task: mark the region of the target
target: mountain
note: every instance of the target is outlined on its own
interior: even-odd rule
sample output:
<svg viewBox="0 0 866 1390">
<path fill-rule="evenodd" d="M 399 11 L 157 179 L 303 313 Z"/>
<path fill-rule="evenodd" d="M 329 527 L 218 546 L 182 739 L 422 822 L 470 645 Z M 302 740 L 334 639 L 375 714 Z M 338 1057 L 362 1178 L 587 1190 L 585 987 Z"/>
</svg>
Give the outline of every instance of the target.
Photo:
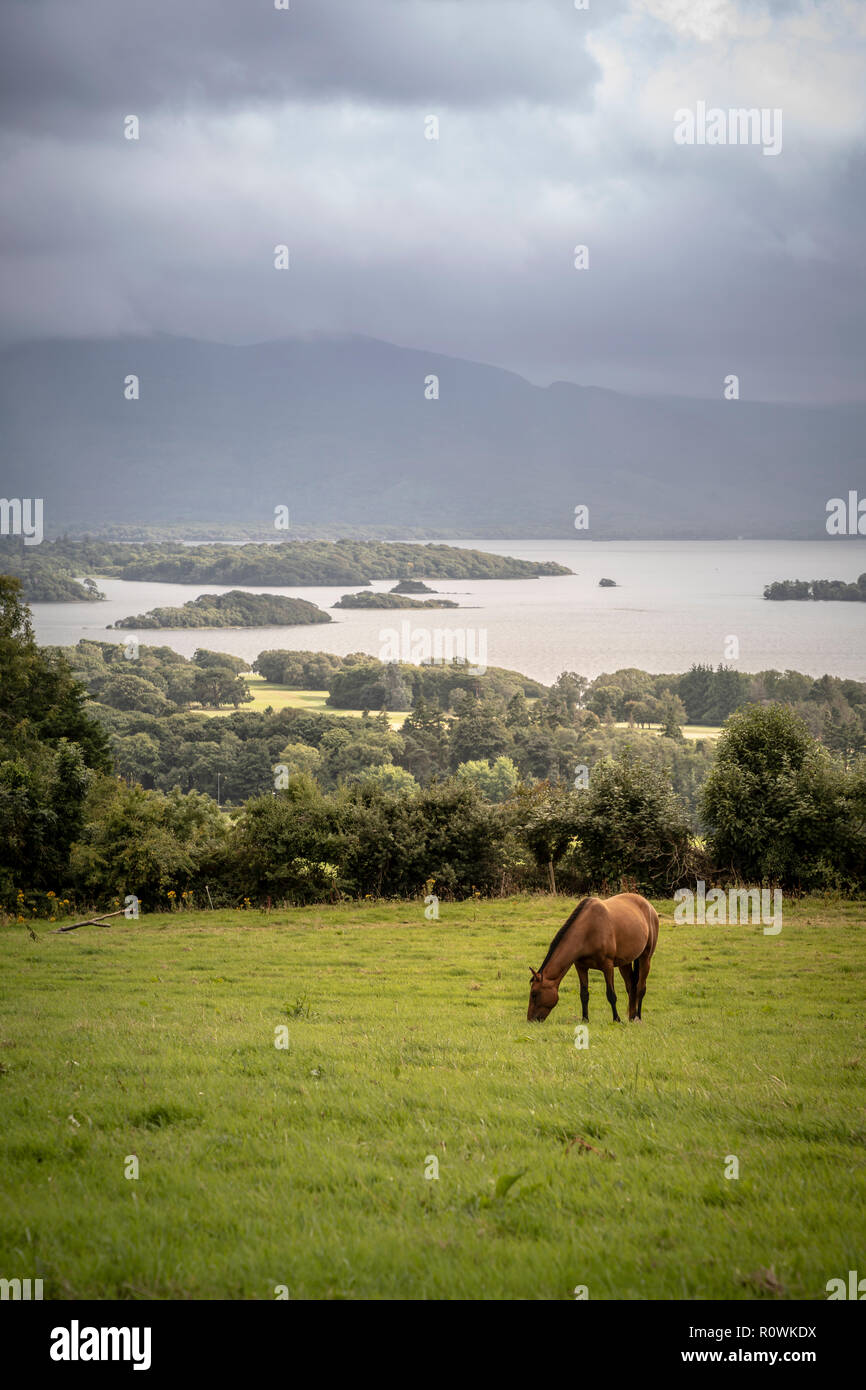
<svg viewBox="0 0 866 1390">
<path fill-rule="evenodd" d="M 506 370 L 363 338 L 291 340 L 238 347 L 160 336 L 104 340 L 54 340 L 15 345 L 0 352 L 0 489 L 5 497 L 43 497 L 48 535 L 118 524 L 271 523 L 277 506 L 289 507 L 292 528 L 340 523 L 368 528 L 423 528 L 428 534 L 621 537 L 824 537 L 827 499 L 866 489 L 863 447 L 866 406 L 814 406 L 728 401 L 720 400 L 638 397 L 561 382 L 541 388 Z M 579 503 L 589 506 L 589 532 L 574 531 L 574 510 Z M 124 399 L 124 380 L 130 373 L 139 376 L 140 399 Z M 439 378 L 439 400 L 425 399 L 425 380 Z"/>
</svg>

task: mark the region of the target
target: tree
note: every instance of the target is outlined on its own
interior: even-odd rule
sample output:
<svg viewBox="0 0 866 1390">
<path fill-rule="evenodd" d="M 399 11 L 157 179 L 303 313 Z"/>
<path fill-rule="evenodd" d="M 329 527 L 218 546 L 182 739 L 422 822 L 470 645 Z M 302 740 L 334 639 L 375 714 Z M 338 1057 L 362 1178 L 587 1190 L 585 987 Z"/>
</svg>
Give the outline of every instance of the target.
<svg viewBox="0 0 866 1390">
<path fill-rule="evenodd" d="M 70 847 L 80 827 L 84 797 L 93 774 L 110 766 L 107 737 L 99 725 L 85 713 L 86 689 L 75 680 L 65 658 L 58 652 L 41 650 L 36 646 L 28 610 L 21 601 L 19 581 L 0 575 L 0 853 L 0 891 L 5 897 L 16 885 L 57 889 L 67 878 Z"/>
<path fill-rule="evenodd" d="M 369 720 L 360 735 L 343 727 L 331 730 L 324 735 L 319 745 L 322 771 L 331 786 L 335 786 L 355 775 L 393 760 L 392 754 L 400 742 L 399 737 L 378 728 Z"/>
<path fill-rule="evenodd" d="M 686 709 L 680 697 L 667 690 L 658 701 L 659 711 L 659 719 L 663 726 L 662 730 L 663 736 L 680 741 L 683 737 L 681 725 L 686 721 Z"/>
<path fill-rule="evenodd" d="M 713 674 L 710 685 L 710 696 L 708 706 L 705 711 L 703 722 L 714 725 L 723 723 L 731 713 L 747 701 L 749 693 L 749 677 L 743 673 L 720 664 Z"/>
<path fill-rule="evenodd" d="M 29 611 L 20 599 L 20 586 L 17 580 L 0 574 L 0 746 L 22 748 L 34 741 L 55 746 L 62 739 L 80 745 L 86 767 L 107 771 L 110 765 L 107 740 L 99 724 L 85 712 L 87 690 L 74 678 L 66 658 L 58 652 L 38 648 L 34 639 Z"/>
<path fill-rule="evenodd" d="M 623 689 L 614 683 L 609 685 L 594 685 L 587 700 L 587 708 L 603 720 L 613 719 L 620 710 L 623 702 Z"/>
<path fill-rule="evenodd" d="M 346 780 L 347 784 L 365 784 L 372 781 L 379 785 L 383 790 L 393 795 L 402 796 L 410 794 L 418 789 L 418 783 L 412 774 L 401 766 L 389 762 L 367 767 L 361 771 L 350 774 Z"/>
<path fill-rule="evenodd" d="M 853 710 L 842 711 L 838 706 L 834 705 L 827 710 L 824 717 L 822 732 L 822 741 L 827 748 L 841 756 L 844 768 L 848 768 L 853 758 L 866 751 L 866 732 L 862 715 Z"/>
<path fill-rule="evenodd" d="M 708 848 L 718 864 L 748 882 L 777 882 L 787 886 L 821 886 L 839 860 L 840 848 L 845 842 L 844 773 L 809 732 L 802 719 L 783 705 L 749 706 L 732 715 L 718 741 L 715 764 L 706 780 L 701 800 L 703 818 L 708 828 Z"/>
<path fill-rule="evenodd" d="M 423 695 L 419 695 L 412 711 L 401 727 L 402 749 L 394 755 L 396 760 L 420 782 L 428 782 L 432 776 L 447 774 L 449 766 L 448 741 L 444 718 L 437 709 L 432 709 Z"/>
<path fill-rule="evenodd" d="M 245 660 L 227 653 L 205 649 L 196 649 L 192 658 L 195 665 L 202 667 L 225 667 L 236 675 L 250 670 L 250 666 Z"/>
<path fill-rule="evenodd" d="M 577 834 L 580 814 L 580 799 L 585 793 L 577 793 L 543 783 L 521 794 L 522 805 L 517 805 L 516 814 L 521 835 L 539 867 L 547 876 L 550 891 L 556 893 L 555 867 Z"/>
<path fill-rule="evenodd" d="M 688 673 L 680 677 L 677 692 L 684 704 L 689 722 L 694 723 L 707 723 L 706 715 L 710 702 L 713 669 L 710 665 L 700 664 L 693 664 Z"/>
<path fill-rule="evenodd" d="M 567 671 L 561 673 L 552 688 L 564 698 L 570 714 L 581 707 L 584 696 L 589 684 L 588 678 L 573 672 Z"/>
<path fill-rule="evenodd" d="M 519 782 L 519 772 L 513 761 L 509 757 L 501 756 L 491 763 L 483 759 L 465 762 L 458 766 L 456 775 L 475 784 L 487 801 L 495 803 L 502 803 L 512 796 Z"/>
<path fill-rule="evenodd" d="M 679 680 L 677 691 L 685 706 L 690 723 L 720 724 L 737 708 L 746 702 L 749 697 L 750 677 L 720 663 L 715 670 L 709 665 L 694 664 Z"/>
<path fill-rule="evenodd" d="M 506 725 L 513 734 L 516 730 L 529 728 L 530 724 L 530 707 L 522 692 L 518 692 L 508 701 L 505 720 Z"/>
<path fill-rule="evenodd" d="M 249 688 L 244 680 L 230 669 L 219 665 L 214 665 L 196 670 L 193 682 L 194 698 L 206 707 L 217 708 L 221 705 L 227 704 L 238 705 L 252 700 Z"/>
<path fill-rule="evenodd" d="M 305 775 L 315 780 L 320 770 L 322 759 L 318 749 L 302 742 L 290 742 L 280 753 L 277 762 L 286 766 L 289 776 Z"/>
<path fill-rule="evenodd" d="M 587 789 L 580 801 L 572 858 L 588 888 L 614 890 L 622 884 L 632 884 L 638 891 L 667 893 L 680 878 L 689 856 L 690 833 L 686 811 L 662 770 L 627 750 L 618 757 L 604 759 L 593 767 Z"/>
<path fill-rule="evenodd" d="M 154 683 L 129 671 L 113 675 L 105 683 L 99 693 L 100 702 L 121 710 L 138 710 L 145 713 L 154 714 L 164 713 L 169 709 L 170 703 Z"/>
<path fill-rule="evenodd" d="M 346 856 L 336 803 L 325 798 L 319 788 L 307 776 L 290 777 L 287 788 L 270 795 L 248 800 L 238 820 L 233 858 L 236 881 L 245 885 L 249 893 L 289 896 L 305 901 L 321 899 L 330 895 L 319 875 L 311 874 L 308 866 L 321 863 L 341 864 Z"/>
<path fill-rule="evenodd" d="M 512 740 L 507 727 L 494 708 L 482 701 L 468 697 L 462 702 L 461 712 L 452 724 L 450 732 L 450 758 L 452 768 L 456 769 L 461 763 L 478 758 L 491 760 L 512 751 Z"/>
<path fill-rule="evenodd" d="M 194 682 L 195 678 L 194 671 L 187 667 L 177 667 L 170 670 L 165 677 L 165 695 L 168 700 L 177 705 L 184 707 L 188 706 L 196 699 Z"/>
<path fill-rule="evenodd" d="M 113 749 L 116 771 L 129 781 L 136 781 L 147 787 L 153 787 L 159 764 L 159 744 L 153 736 L 143 731 L 113 739 Z"/>
</svg>

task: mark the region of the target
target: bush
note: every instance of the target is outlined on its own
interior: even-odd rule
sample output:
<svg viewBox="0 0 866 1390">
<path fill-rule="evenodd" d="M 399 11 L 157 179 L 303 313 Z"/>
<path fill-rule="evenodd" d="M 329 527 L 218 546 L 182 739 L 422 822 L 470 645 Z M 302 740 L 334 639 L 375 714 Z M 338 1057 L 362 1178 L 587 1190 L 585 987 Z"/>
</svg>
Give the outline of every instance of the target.
<svg viewBox="0 0 866 1390">
<path fill-rule="evenodd" d="M 183 795 L 178 789 L 168 795 L 101 777 L 91 788 L 85 802 L 81 835 L 72 848 L 70 861 L 73 883 L 81 899 L 99 902 L 134 894 L 149 911 L 168 907 L 167 892 L 203 891 L 204 883 L 223 872 L 230 836 L 227 822 L 211 798 L 194 791 Z"/>
<path fill-rule="evenodd" d="M 616 891 L 623 885 L 648 893 L 665 894 L 680 881 L 689 863 L 691 848 L 689 825 L 685 809 L 673 791 L 665 774 L 627 751 L 615 759 L 605 759 L 591 770 L 588 789 L 579 796 L 576 832 L 570 855 L 585 889 Z"/>
<path fill-rule="evenodd" d="M 784 705 L 748 706 L 731 716 L 718 742 L 715 763 L 705 782 L 701 800 L 703 817 L 708 829 L 708 849 L 720 868 L 750 883 L 769 881 L 785 886 L 820 887 L 831 881 L 845 861 L 851 838 L 845 802 L 846 780 L 841 768 L 810 734 L 803 720 Z"/>
</svg>

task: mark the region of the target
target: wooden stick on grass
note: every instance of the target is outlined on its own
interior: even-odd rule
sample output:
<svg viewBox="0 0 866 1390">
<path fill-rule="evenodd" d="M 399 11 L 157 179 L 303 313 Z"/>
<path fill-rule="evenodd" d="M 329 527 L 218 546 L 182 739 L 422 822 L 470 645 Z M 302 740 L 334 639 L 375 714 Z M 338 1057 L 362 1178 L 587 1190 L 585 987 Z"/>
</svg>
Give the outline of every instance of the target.
<svg viewBox="0 0 866 1390">
<path fill-rule="evenodd" d="M 90 918 L 71 924 L 66 925 L 55 929 L 55 934 L 60 933 L 69 932 L 85 925 L 104 925 L 107 918 L 111 918 L 124 914 L 125 909 L 121 909 L 117 911 Z"/>
</svg>

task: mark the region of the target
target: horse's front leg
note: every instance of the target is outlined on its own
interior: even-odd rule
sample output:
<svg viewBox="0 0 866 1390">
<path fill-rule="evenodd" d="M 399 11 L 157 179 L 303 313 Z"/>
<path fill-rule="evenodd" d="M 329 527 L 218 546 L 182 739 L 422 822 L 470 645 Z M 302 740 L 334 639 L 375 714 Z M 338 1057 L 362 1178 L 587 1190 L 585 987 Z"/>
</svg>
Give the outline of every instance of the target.
<svg viewBox="0 0 866 1390">
<path fill-rule="evenodd" d="M 602 968 L 605 977 L 606 987 L 607 999 L 612 1008 L 613 1022 L 622 1022 L 617 1010 L 617 1003 L 614 985 L 615 975 L 613 960 L 608 958 L 604 962 Z"/>
<path fill-rule="evenodd" d="M 578 974 L 580 983 L 580 995 L 582 1010 L 582 1022 L 588 1022 L 589 986 L 588 984 L 588 968 L 575 963 L 575 968 Z"/>
</svg>

